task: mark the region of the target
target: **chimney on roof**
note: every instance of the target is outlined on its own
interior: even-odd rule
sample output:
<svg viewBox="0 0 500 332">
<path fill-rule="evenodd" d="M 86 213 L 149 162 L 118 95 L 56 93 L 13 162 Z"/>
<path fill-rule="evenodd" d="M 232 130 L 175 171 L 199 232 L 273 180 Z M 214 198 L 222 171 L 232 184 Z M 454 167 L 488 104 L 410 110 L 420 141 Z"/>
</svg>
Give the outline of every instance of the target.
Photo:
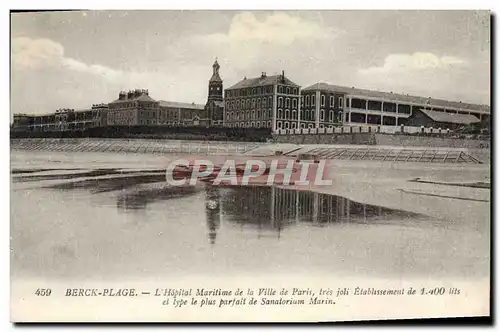
<svg viewBox="0 0 500 332">
<path fill-rule="evenodd" d="M 261 74 L 261 78 L 263 78 L 267 77 L 267 76 L 266 72 L 262 72 Z"/>
<path fill-rule="evenodd" d="M 120 91 L 119 94 L 119 98 L 117 99 L 121 100 L 125 100 L 126 98 L 126 93 L 124 91 Z"/>
<path fill-rule="evenodd" d="M 282 71 L 281 78 L 281 82 L 284 83 L 285 81 L 285 74 L 283 69 Z"/>
<path fill-rule="evenodd" d="M 248 79 L 246 78 L 248 77 L 244 76 L 244 80 Z"/>
</svg>

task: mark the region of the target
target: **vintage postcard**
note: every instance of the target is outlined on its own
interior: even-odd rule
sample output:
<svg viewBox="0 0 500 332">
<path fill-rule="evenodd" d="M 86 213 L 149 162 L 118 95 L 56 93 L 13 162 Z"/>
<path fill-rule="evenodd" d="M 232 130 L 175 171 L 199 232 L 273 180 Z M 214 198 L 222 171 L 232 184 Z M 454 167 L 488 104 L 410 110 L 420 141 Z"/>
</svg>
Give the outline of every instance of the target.
<svg viewBox="0 0 500 332">
<path fill-rule="evenodd" d="M 86 11 L 11 12 L 10 234 L 11 322 L 324 322 L 490 316 L 491 188 L 490 11 L 409 11 L 329 10 L 264 11 L 88 10 Z"/>
</svg>

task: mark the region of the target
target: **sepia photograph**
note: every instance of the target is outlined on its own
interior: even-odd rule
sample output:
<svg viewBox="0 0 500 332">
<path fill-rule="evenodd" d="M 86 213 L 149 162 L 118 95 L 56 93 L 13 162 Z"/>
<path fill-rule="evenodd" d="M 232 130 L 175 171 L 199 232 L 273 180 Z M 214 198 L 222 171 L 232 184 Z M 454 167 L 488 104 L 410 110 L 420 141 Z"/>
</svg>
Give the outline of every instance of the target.
<svg viewBox="0 0 500 332">
<path fill-rule="evenodd" d="M 491 233 L 491 47 L 492 13 L 487 10 L 53 10 L 49 11 L 10 11 L 10 320 L 14 323 L 45 322 L 328 322 L 430 319 L 464 317 L 490 317 Z"/>
</svg>

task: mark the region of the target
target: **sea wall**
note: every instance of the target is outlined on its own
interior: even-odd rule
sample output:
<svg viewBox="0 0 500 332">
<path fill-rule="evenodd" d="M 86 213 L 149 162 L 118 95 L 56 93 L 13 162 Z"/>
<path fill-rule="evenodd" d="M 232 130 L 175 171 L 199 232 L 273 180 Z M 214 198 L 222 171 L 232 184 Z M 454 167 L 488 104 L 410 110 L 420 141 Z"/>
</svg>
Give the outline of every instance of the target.
<svg viewBox="0 0 500 332">
<path fill-rule="evenodd" d="M 174 140 L 142 139 L 113 139 L 91 138 L 25 138 L 23 139 L 11 139 L 10 144 L 12 150 L 35 151 L 83 152 L 102 152 L 125 153 L 144 153 L 163 154 L 167 153 L 178 154 L 213 155 L 240 155 L 257 147 L 265 143 L 217 141 Z"/>
<path fill-rule="evenodd" d="M 402 146 L 411 147 L 444 147 L 474 149 L 490 149 L 490 140 L 480 139 L 458 138 L 446 137 L 445 135 L 439 136 L 427 136 L 411 135 L 389 134 L 367 133 L 348 133 L 342 134 L 321 134 L 279 135 L 275 136 L 276 142 L 281 143 L 304 144 L 341 144 L 372 145 Z"/>
</svg>

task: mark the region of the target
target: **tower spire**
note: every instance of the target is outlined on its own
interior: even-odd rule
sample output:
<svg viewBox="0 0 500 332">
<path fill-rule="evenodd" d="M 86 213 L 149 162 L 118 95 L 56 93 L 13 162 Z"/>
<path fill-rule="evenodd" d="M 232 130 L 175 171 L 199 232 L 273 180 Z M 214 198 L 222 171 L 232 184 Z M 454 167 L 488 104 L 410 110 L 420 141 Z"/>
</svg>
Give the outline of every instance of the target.
<svg viewBox="0 0 500 332">
<path fill-rule="evenodd" d="M 220 66 L 218 63 L 217 58 L 216 56 L 214 64 L 212 65 L 213 69 L 213 74 L 210 80 L 210 82 L 222 82 L 222 80 L 220 77 L 219 72 Z"/>
</svg>

